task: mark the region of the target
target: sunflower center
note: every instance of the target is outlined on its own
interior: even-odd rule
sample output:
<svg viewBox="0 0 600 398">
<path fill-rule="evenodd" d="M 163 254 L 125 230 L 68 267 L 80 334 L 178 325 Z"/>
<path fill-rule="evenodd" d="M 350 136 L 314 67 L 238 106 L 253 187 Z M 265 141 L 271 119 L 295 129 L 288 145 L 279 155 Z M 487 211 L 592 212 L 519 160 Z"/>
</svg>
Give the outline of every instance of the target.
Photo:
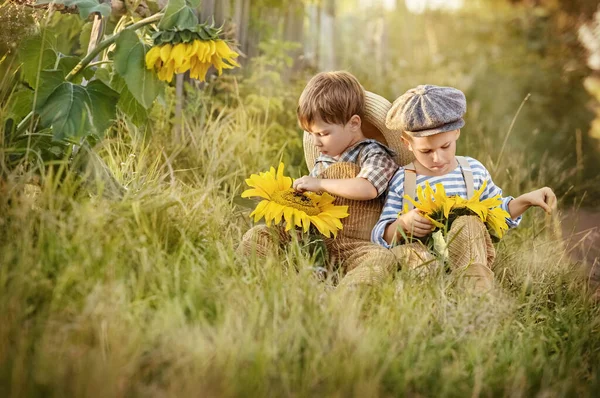
<svg viewBox="0 0 600 398">
<path fill-rule="evenodd" d="M 321 211 L 311 198 L 308 197 L 303 194 L 298 192 L 291 188 L 284 191 L 277 191 L 273 193 L 271 199 L 275 202 L 281 205 L 291 207 L 304 212 L 310 216 L 314 216 L 319 215 Z"/>
</svg>

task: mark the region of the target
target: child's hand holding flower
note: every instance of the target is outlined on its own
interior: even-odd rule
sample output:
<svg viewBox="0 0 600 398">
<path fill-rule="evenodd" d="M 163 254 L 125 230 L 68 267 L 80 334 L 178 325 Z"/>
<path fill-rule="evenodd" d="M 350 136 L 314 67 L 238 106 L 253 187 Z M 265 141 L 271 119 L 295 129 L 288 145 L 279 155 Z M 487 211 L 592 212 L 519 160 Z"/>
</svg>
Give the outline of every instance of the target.
<svg viewBox="0 0 600 398">
<path fill-rule="evenodd" d="M 321 179 L 309 176 L 304 176 L 293 181 L 293 187 L 296 191 L 303 192 L 307 191 L 314 192 L 318 192 L 323 190 L 321 183 Z"/>
</svg>

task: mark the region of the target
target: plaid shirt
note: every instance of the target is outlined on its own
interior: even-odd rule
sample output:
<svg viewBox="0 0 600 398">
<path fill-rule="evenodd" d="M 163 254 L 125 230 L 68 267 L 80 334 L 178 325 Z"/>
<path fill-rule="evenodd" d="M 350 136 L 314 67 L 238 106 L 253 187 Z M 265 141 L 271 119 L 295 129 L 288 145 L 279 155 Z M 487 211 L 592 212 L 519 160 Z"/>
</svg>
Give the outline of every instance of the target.
<svg viewBox="0 0 600 398">
<path fill-rule="evenodd" d="M 321 154 L 315 161 L 315 165 L 309 176 L 316 177 L 328 167 L 337 162 L 348 162 L 357 164 L 361 169 L 357 176 L 368 180 L 376 189 L 379 196 L 386 191 L 390 180 L 398 168 L 398 166 L 393 159 L 394 152 L 379 142 L 372 139 L 366 139 L 356 144 L 349 148 L 336 159 L 330 156 Z"/>
</svg>

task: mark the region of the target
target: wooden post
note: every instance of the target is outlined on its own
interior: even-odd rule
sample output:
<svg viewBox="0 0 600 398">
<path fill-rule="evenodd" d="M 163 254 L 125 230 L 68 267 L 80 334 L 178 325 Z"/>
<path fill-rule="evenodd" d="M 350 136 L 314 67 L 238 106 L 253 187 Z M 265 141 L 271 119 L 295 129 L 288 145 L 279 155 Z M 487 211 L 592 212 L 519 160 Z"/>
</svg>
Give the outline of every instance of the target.
<svg viewBox="0 0 600 398">
<path fill-rule="evenodd" d="M 303 4 L 296 4 L 289 7 L 286 16 L 284 28 L 284 38 L 286 41 L 299 43 L 300 47 L 296 50 L 293 51 L 291 55 L 294 60 L 293 68 L 289 72 L 297 71 L 300 66 L 298 61 L 299 61 L 304 53 L 304 16 L 305 14 Z M 290 78 L 289 73 L 284 76 L 286 80 Z"/>
<path fill-rule="evenodd" d="M 102 35 L 102 30 L 103 20 L 102 15 L 98 13 L 94 13 L 94 17 L 90 36 L 90 40 L 88 46 L 86 54 L 89 54 L 95 48 L 97 44 L 100 40 Z M 87 85 L 87 79 L 84 78 L 82 84 L 83 86 Z M 96 61 L 98 57 L 93 60 Z"/>
<path fill-rule="evenodd" d="M 318 57 L 318 43 L 319 37 L 318 33 L 319 29 L 319 10 L 317 5 L 313 3 L 308 3 L 305 7 L 306 13 L 308 16 L 308 24 L 305 41 L 304 52 L 304 57 L 307 63 L 310 65 L 316 66 Z"/>
<path fill-rule="evenodd" d="M 201 9 L 200 22 L 207 22 L 211 21 L 215 14 L 215 0 L 202 0 L 201 5 Z"/>
<path fill-rule="evenodd" d="M 236 38 L 238 42 L 239 46 L 239 50 L 244 54 L 248 54 L 248 42 L 247 38 L 248 34 L 248 29 L 250 13 L 250 0 L 234 0 L 233 20 L 235 25 L 236 31 Z"/>
<path fill-rule="evenodd" d="M 320 28 L 319 33 L 318 58 L 318 66 L 320 71 L 329 71 L 335 69 L 335 0 L 329 0 L 325 3 L 325 7 L 321 6 L 320 13 L 320 19 L 319 24 Z"/>
<path fill-rule="evenodd" d="M 230 0 L 221 0 L 216 2 L 215 10 L 214 11 L 215 22 L 218 27 L 224 24 L 226 20 L 230 17 L 231 13 L 230 8 Z"/>
<path fill-rule="evenodd" d="M 184 95 L 184 74 L 179 73 L 175 75 L 176 80 L 175 85 L 176 90 L 175 107 L 175 121 L 173 126 L 172 135 L 173 142 L 174 142 L 178 145 L 184 143 L 183 136 L 183 123 L 182 118 L 184 113 L 182 112 L 185 100 Z"/>
</svg>

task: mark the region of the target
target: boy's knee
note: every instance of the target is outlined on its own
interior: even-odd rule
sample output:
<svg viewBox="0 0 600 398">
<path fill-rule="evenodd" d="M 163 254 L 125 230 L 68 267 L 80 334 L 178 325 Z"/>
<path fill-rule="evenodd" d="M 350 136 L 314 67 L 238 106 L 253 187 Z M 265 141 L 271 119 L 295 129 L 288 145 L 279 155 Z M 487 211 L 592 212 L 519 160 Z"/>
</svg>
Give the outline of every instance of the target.
<svg viewBox="0 0 600 398">
<path fill-rule="evenodd" d="M 450 233 L 458 233 L 462 231 L 469 233 L 484 231 L 488 232 L 484 223 L 478 216 L 470 215 L 468 216 L 460 216 L 456 218 L 452 225 L 450 229 Z"/>
<path fill-rule="evenodd" d="M 265 225 L 256 225 L 249 230 L 244 234 L 240 243 L 237 249 L 237 253 L 242 256 L 247 256 L 266 257 L 270 255 L 277 254 L 281 246 L 281 240 L 277 233 L 271 228 Z"/>
<path fill-rule="evenodd" d="M 478 216 L 461 216 L 454 221 L 449 231 L 448 244 L 451 265 L 455 268 L 464 266 L 472 262 L 476 262 L 489 267 L 495 259 L 495 250 L 488 231 L 485 225 Z"/>
</svg>

